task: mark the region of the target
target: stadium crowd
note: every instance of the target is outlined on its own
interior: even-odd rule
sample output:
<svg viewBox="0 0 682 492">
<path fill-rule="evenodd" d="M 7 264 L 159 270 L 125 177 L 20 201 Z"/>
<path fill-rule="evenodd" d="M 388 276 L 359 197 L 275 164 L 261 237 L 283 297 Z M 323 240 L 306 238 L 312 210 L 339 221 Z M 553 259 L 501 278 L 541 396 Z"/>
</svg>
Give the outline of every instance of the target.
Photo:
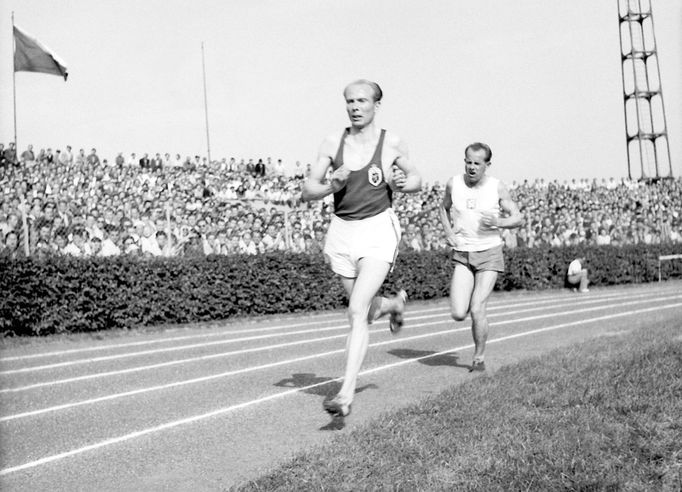
<svg viewBox="0 0 682 492">
<path fill-rule="evenodd" d="M 112 160 L 100 157 L 95 149 L 73 152 L 70 145 L 63 150 L 42 149 L 36 153 L 31 145 L 19 154 L 12 143 L 0 145 L 0 256 L 19 259 L 27 254 L 40 258 L 47 255 L 100 256 L 130 255 L 142 257 L 253 254 L 275 251 L 320 253 L 333 206 L 332 197 L 314 204 L 300 202 L 301 187 L 310 167 L 297 162 L 293 170 L 285 168 L 281 160 L 224 158 L 211 161 L 199 156 L 181 158 L 180 154 L 118 155 Z M 576 179 L 564 182 L 538 180 L 509 183 L 510 191 L 527 219 L 523 227 L 504 231 L 505 244 L 508 248 L 589 244 L 682 243 L 682 179 L 647 181 L 600 179 Z M 420 194 L 396 194 L 393 202 L 403 230 L 401 250 L 430 250 L 447 248 L 438 213 L 444 187 L 437 183 L 425 184 Z"/>
</svg>

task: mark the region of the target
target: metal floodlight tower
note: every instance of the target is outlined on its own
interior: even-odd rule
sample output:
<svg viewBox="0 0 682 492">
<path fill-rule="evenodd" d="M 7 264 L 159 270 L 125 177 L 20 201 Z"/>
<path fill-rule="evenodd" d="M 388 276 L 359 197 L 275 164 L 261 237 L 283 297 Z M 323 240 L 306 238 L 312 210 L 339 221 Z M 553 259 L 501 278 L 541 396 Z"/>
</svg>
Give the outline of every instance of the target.
<svg viewBox="0 0 682 492">
<path fill-rule="evenodd" d="M 624 99 L 625 125 L 628 166 L 628 178 L 632 179 L 633 167 L 640 167 L 640 180 L 648 180 L 673 177 L 664 105 L 654 27 L 653 17 L 650 0 L 618 0 L 622 76 Z"/>
</svg>

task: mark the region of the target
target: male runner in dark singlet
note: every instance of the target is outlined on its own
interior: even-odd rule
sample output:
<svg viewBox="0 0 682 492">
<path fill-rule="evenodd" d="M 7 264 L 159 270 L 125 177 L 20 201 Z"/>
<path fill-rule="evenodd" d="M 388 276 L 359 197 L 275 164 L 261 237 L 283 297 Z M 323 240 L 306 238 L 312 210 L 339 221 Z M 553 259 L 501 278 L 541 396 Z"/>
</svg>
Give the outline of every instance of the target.
<svg viewBox="0 0 682 492">
<path fill-rule="evenodd" d="M 382 92 L 378 84 L 365 80 L 358 80 L 345 87 L 344 96 L 351 126 L 343 131 L 328 136 L 321 145 L 318 157 L 303 188 L 302 200 L 318 200 L 334 194 L 334 212 L 327 235 L 324 251 L 330 261 L 332 269 L 340 277 L 349 299 L 348 312 L 350 323 L 350 331 L 346 346 L 346 368 L 342 387 L 334 398 L 324 403 L 325 410 L 332 414 L 344 416 L 349 414 L 357 382 L 357 377 L 368 348 L 369 338 L 369 323 L 383 315 L 390 314 L 391 331 L 396 332 L 400 329 L 406 296 L 405 290 L 391 298 L 375 297 L 395 261 L 401 230 L 392 208 L 392 191 L 417 192 L 421 187 L 421 178 L 416 169 L 409 161 L 405 143 L 397 136 L 376 126 L 374 119 L 382 98 Z M 325 179 L 330 167 L 332 171 L 330 181 Z"/>
</svg>

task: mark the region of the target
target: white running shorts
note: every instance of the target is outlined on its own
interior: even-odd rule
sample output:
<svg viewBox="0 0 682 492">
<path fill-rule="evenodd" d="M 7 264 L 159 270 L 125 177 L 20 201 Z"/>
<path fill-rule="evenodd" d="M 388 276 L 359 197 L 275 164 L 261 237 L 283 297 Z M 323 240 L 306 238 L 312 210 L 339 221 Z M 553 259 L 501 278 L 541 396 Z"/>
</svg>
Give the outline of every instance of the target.
<svg viewBox="0 0 682 492">
<path fill-rule="evenodd" d="M 356 278 L 358 273 L 358 263 L 360 259 L 367 257 L 378 259 L 392 264 L 395 260 L 401 235 L 401 228 L 393 209 L 389 209 L 375 216 L 359 220 L 344 220 L 333 215 L 330 224 L 326 237 L 324 252 L 331 265 L 332 271 L 342 276 L 350 278 Z"/>
</svg>

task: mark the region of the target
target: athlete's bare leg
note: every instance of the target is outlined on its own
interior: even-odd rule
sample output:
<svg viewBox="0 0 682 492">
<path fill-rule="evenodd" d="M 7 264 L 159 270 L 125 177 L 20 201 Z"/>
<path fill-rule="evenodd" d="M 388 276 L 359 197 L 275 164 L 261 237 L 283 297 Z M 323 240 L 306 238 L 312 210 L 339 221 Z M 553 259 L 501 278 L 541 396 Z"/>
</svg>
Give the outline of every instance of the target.
<svg viewBox="0 0 682 492">
<path fill-rule="evenodd" d="M 456 262 L 451 282 L 450 291 L 450 304 L 451 316 L 457 321 L 462 321 L 468 316 L 475 279 L 473 272 L 468 267 Z"/>
<path fill-rule="evenodd" d="M 390 269 L 390 263 L 371 258 L 364 258 L 359 261 L 358 277 L 354 279 L 342 277 L 342 281 L 349 298 L 348 314 L 350 323 L 350 330 L 346 344 L 346 367 L 342 386 L 337 396 L 344 404 L 350 404 L 353 399 L 357 381 L 357 377 L 366 354 L 369 340 L 368 313 L 372 302 Z"/>
<path fill-rule="evenodd" d="M 483 361 L 486 344 L 488 337 L 487 304 L 488 299 L 494 287 L 498 273 L 495 271 L 480 271 L 475 274 L 474 290 L 471 296 L 470 310 L 472 321 L 472 333 L 475 345 L 474 361 Z"/>
<path fill-rule="evenodd" d="M 465 265 L 456 263 L 451 283 L 450 294 L 450 302 L 451 316 L 457 321 L 463 321 L 470 312 L 472 321 L 472 336 L 475 344 L 474 361 L 483 361 L 485 349 L 489 331 L 486 310 L 488 298 L 494 287 L 497 277 L 497 272 L 491 271 L 482 271 L 475 274 Z"/>
<path fill-rule="evenodd" d="M 368 322 L 371 324 L 378 319 L 390 313 L 402 312 L 405 305 L 405 300 L 401 297 L 400 292 L 394 296 L 390 297 L 376 296 L 372 299 L 368 315 Z"/>
</svg>

